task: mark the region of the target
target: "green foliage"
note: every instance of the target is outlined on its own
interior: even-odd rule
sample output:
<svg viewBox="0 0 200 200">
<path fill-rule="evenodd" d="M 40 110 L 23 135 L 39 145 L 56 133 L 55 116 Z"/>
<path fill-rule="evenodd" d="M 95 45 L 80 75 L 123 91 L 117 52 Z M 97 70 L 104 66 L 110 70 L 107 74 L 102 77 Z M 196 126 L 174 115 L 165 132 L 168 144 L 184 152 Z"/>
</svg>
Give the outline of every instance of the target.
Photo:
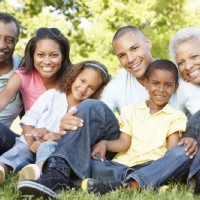
<svg viewBox="0 0 200 200">
<path fill-rule="evenodd" d="M 12 5 L 8 3 L 8 0 L 2 0 L 0 3 L 1 10 L 11 13 L 19 19 L 22 28 L 21 35 L 21 40 L 17 46 L 16 53 L 22 56 L 26 44 L 30 37 L 34 35 L 36 29 L 42 26 L 59 28 L 71 41 L 71 58 L 73 62 L 77 62 L 88 59 L 98 60 L 102 62 L 108 67 L 111 74 L 114 74 L 119 67 L 119 63 L 113 52 L 111 42 L 114 34 L 119 27 L 126 25 L 132 25 L 140 27 L 151 39 L 153 44 L 152 53 L 154 57 L 163 58 L 169 58 L 168 47 L 169 41 L 176 31 L 183 27 L 190 26 L 200 26 L 200 1 L 196 0 L 171 0 L 167 1 L 159 0 L 78 0 L 21 0 L 15 0 L 18 2 L 18 6 Z"/>
</svg>

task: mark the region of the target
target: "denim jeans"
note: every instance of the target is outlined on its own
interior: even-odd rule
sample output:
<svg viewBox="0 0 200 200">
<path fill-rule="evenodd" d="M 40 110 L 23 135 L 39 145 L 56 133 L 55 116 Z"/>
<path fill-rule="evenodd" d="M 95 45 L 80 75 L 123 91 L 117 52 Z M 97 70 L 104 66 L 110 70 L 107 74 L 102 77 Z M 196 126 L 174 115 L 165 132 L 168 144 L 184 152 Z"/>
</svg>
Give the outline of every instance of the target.
<svg viewBox="0 0 200 200">
<path fill-rule="evenodd" d="M 0 155 L 1 155 L 5 152 L 12 148 L 14 146 L 16 137 L 18 137 L 20 136 L 9 129 L 9 128 L 0 122 Z"/>
<path fill-rule="evenodd" d="M 50 157 L 60 157 L 66 160 L 72 169 L 79 178 L 84 179 L 91 176 L 90 174 L 91 149 L 95 143 L 103 139 L 107 140 L 111 140 L 115 139 L 119 137 L 119 129 L 118 120 L 110 109 L 101 101 L 88 99 L 79 104 L 77 108 L 78 112 L 76 115 L 84 120 L 84 126 L 74 131 L 67 131 L 67 134 L 62 137 L 58 143 L 54 152 Z"/>
<path fill-rule="evenodd" d="M 60 157 L 66 160 L 70 166 L 73 171 L 82 179 L 90 177 L 95 174 L 90 170 L 94 168 L 93 163 L 91 160 L 91 149 L 94 144 L 102 139 L 109 140 L 115 139 L 119 137 L 119 131 L 118 122 L 116 118 L 110 109 L 102 102 L 95 100 L 87 100 L 79 104 L 77 116 L 84 119 L 84 126 L 81 128 L 79 128 L 75 131 L 67 131 L 67 134 L 61 138 L 54 152 L 50 157 Z M 134 179 L 140 184 L 141 188 L 156 187 L 163 184 L 171 178 L 177 179 L 183 176 L 187 172 L 189 172 L 189 178 L 193 177 L 198 170 L 200 170 L 200 150 L 197 152 L 197 156 L 192 160 L 187 156 L 185 154 L 185 145 L 181 146 L 177 146 L 168 151 L 165 156 L 155 161 L 147 163 L 144 163 L 144 166 L 135 167 L 131 168 L 125 167 L 118 164 L 116 170 L 118 174 L 116 175 L 114 169 L 114 175 L 111 174 L 110 177 L 112 176 L 113 180 L 122 180 L 127 181 L 131 179 Z M 99 176 L 100 178 L 104 177 L 106 179 L 108 175 L 103 176 L 102 171 Z M 98 177 L 98 174 L 95 175 Z"/>
<path fill-rule="evenodd" d="M 53 141 L 45 141 L 47 142 L 43 142 L 39 147 L 36 154 L 36 164 L 37 164 L 42 161 L 45 161 L 54 151 L 57 145 L 57 142 Z"/>
<path fill-rule="evenodd" d="M 187 182 L 190 186 L 194 187 L 195 183 L 194 175 L 200 170 L 200 148 L 192 161 L 189 157 L 185 155 L 185 145 L 183 146 L 177 146 L 168 151 L 163 157 L 155 161 L 148 163 L 143 163 L 147 166 L 139 165 L 141 166 L 135 166 L 130 168 L 126 166 L 122 165 L 118 163 L 106 160 L 103 162 L 96 160 L 91 162 L 91 173 L 93 177 L 101 180 L 114 181 L 129 181 L 132 179 L 136 180 L 139 184 L 141 188 L 146 188 L 151 187 L 155 188 L 160 185 L 164 184 L 170 179 L 174 179 L 178 180 L 186 174 L 188 174 Z M 188 120 L 186 132 L 182 137 L 192 137 L 197 140 L 199 146 L 200 142 L 200 110 Z"/>
<path fill-rule="evenodd" d="M 195 139 L 197 141 L 198 145 L 199 148 L 200 149 L 200 111 L 197 112 L 189 118 L 188 123 L 187 121 L 187 126 L 185 134 L 184 133 L 183 137 L 191 137 Z M 192 163 L 188 177 L 188 183 L 189 185 L 194 187 L 195 183 L 194 176 L 200 169 L 200 150 L 199 150 L 198 151 Z"/>
<path fill-rule="evenodd" d="M 31 163 L 35 163 L 35 154 L 30 151 L 28 145 L 25 143 L 17 139 L 16 140 L 15 145 L 9 150 L 5 152 L 5 153 L 0 156 L 0 162 L 10 166 L 11 168 L 12 166 L 13 171 L 16 172 L 23 168 L 25 166 Z"/>
<path fill-rule="evenodd" d="M 92 165 L 91 169 L 92 171 L 92 175 L 97 179 L 111 181 L 117 181 L 128 182 L 132 179 L 136 180 L 139 185 L 141 189 L 148 188 L 155 188 L 160 185 L 164 184 L 170 179 L 179 179 L 189 171 L 192 161 L 189 157 L 185 155 L 185 146 L 176 146 L 170 150 L 161 158 L 155 161 L 153 161 L 139 165 L 134 166 L 132 167 L 128 167 L 112 161 L 92 161 Z"/>
</svg>

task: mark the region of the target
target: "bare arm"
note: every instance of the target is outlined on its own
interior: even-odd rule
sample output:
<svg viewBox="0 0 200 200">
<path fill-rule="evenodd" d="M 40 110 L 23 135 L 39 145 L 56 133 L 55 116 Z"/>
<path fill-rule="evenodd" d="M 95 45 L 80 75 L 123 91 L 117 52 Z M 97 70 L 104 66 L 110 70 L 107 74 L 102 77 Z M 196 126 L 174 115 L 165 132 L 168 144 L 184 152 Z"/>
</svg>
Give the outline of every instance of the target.
<svg viewBox="0 0 200 200">
<path fill-rule="evenodd" d="M 174 133 L 167 137 L 167 148 L 168 150 L 177 145 L 180 140 L 179 132 L 174 132 Z"/>
<path fill-rule="evenodd" d="M 22 133 L 24 136 L 27 143 L 29 147 L 30 148 L 35 141 L 35 137 L 33 135 L 32 137 L 31 131 L 35 128 L 33 126 L 27 125 L 23 125 L 22 128 L 23 133 L 22 131 Z"/>
<path fill-rule="evenodd" d="M 14 73 L 10 78 L 4 89 L 0 91 L 0 112 L 4 109 L 15 96 L 20 89 L 22 84 L 21 81 L 21 80 L 18 74 L 16 73 Z"/>
<path fill-rule="evenodd" d="M 131 142 L 131 136 L 125 133 L 121 132 L 120 137 L 118 139 L 109 141 L 105 140 L 103 140 L 97 143 L 93 148 L 92 154 L 93 159 L 94 159 L 98 158 L 95 156 L 98 154 L 100 154 L 101 160 L 103 160 L 105 156 L 106 151 L 115 152 L 120 152 L 127 151 L 129 149 Z"/>
</svg>

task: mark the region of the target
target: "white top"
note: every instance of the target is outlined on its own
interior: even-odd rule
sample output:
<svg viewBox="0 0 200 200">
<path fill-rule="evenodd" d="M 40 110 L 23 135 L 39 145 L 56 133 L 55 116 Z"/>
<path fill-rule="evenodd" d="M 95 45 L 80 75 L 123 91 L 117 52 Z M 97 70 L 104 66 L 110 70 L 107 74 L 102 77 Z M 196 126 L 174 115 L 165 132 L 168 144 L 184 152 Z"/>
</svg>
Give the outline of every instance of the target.
<svg viewBox="0 0 200 200">
<path fill-rule="evenodd" d="M 29 111 L 27 111 L 23 117 L 20 122 L 20 125 L 24 124 L 25 125 L 29 125 L 34 127 L 35 128 L 45 128 L 49 131 L 58 133 L 59 131 L 60 122 L 62 117 L 66 114 L 68 105 L 66 94 L 59 91 L 60 90 L 54 89 L 50 89 L 45 92 L 38 98 Z"/>
<path fill-rule="evenodd" d="M 149 97 L 148 91 L 143 87 L 133 75 L 123 68 L 109 83 L 104 90 L 100 99 L 104 102 L 109 106 L 111 110 L 113 110 L 117 109 L 119 113 L 121 113 L 121 109 L 126 105 L 131 104 L 137 104 L 148 99 Z M 200 110 L 200 87 L 191 83 L 184 82 L 180 77 L 179 80 L 179 86 L 177 92 L 173 94 L 169 102 L 171 106 L 172 106 L 177 109 L 181 110 L 186 114 L 191 113 L 189 114 L 193 114 L 199 110 Z"/>
<path fill-rule="evenodd" d="M 22 109 L 22 103 L 20 95 L 20 93 L 19 91 L 16 95 L 4 109 L 0 113 L 0 122 L 7 126 L 8 127 L 10 127 L 15 118 L 18 116 Z M 16 69 L 18 69 L 19 65 L 22 59 L 17 56 L 13 55 L 12 57 L 13 65 L 13 69 L 7 73 L 0 76 L 0 90 L 2 90 L 6 85 L 9 79 Z"/>
</svg>

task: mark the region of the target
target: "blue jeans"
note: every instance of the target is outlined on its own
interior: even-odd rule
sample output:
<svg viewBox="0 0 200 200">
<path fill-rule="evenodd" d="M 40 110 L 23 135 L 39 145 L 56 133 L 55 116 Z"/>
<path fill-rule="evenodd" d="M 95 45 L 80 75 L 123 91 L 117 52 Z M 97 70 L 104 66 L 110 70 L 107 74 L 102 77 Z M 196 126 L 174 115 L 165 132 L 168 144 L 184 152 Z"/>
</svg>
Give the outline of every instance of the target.
<svg viewBox="0 0 200 200">
<path fill-rule="evenodd" d="M 191 137 L 195 139 L 198 143 L 198 147 L 200 148 L 200 111 L 197 112 L 189 118 L 187 125 L 186 131 L 183 137 Z M 194 176 L 200 169 L 200 151 L 199 149 L 192 163 L 188 177 L 188 184 L 192 186 L 194 186 L 195 185 Z"/>
<path fill-rule="evenodd" d="M 36 154 L 36 164 L 37 164 L 42 161 L 45 161 L 54 151 L 57 145 L 57 142 L 53 141 L 45 141 L 47 142 L 43 142 L 39 147 Z"/>
<path fill-rule="evenodd" d="M 117 181 L 128 182 L 134 179 L 139 184 L 141 189 L 150 188 L 150 187 L 155 188 L 160 185 L 164 184 L 170 179 L 178 179 L 184 176 L 189 171 L 192 161 L 189 157 L 185 155 L 185 146 L 180 147 L 176 146 L 170 150 L 161 158 L 155 161 L 153 161 L 139 165 L 134 166 L 132 167 L 128 167 L 115 162 L 106 160 L 106 161 L 101 162 L 97 160 L 92 161 L 92 165 L 91 170 L 92 168 L 93 177 L 97 179 L 111 181 Z"/>
<path fill-rule="evenodd" d="M 113 181 L 129 181 L 132 179 L 136 180 L 139 184 L 142 189 L 150 187 L 156 188 L 157 186 L 165 184 L 169 179 L 173 179 L 177 180 L 181 178 L 186 174 L 188 174 L 187 182 L 190 186 L 194 187 L 195 183 L 194 175 L 200 170 L 200 148 L 198 151 L 194 159 L 192 161 L 189 157 L 185 155 L 185 146 L 176 146 L 170 150 L 161 158 L 155 161 L 150 162 L 142 164 L 143 165 L 135 166 L 130 168 L 115 162 L 106 160 L 102 162 L 97 160 L 91 161 L 91 173 L 94 178 L 102 180 Z M 194 115 L 188 120 L 186 132 L 182 137 L 192 137 L 197 140 L 199 146 L 200 143 L 200 111 Z"/>
<path fill-rule="evenodd" d="M 50 157 L 60 157 L 66 160 L 69 165 L 76 175 L 83 179 L 90 177 L 90 169 L 91 153 L 91 149 L 95 143 L 103 139 L 107 140 L 111 140 L 115 139 L 119 137 L 119 131 L 118 120 L 110 109 L 101 101 L 88 99 L 79 104 L 77 108 L 78 110 L 77 116 L 84 119 L 84 126 L 74 131 L 67 131 L 67 134 L 62 137 L 58 143 L 54 152 Z M 106 154 L 111 158 L 115 155 Z"/>
<path fill-rule="evenodd" d="M 0 122 L 0 155 L 1 155 L 5 152 L 12 148 L 14 146 L 16 137 L 18 137 L 20 136 L 9 129 L 9 128 Z"/>
<path fill-rule="evenodd" d="M 95 167 L 90 163 L 94 163 L 91 160 L 91 149 L 94 144 L 99 141 L 103 139 L 107 140 L 111 140 L 115 139 L 119 137 L 119 131 L 118 122 L 115 116 L 109 108 L 102 102 L 95 100 L 87 100 L 79 104 L 77 116 L 84 119 L 84 126 L 81 128 L 79 128 L 75 131 L 67 131 L 67 134 L 61 138 L 54 152 L 50 157 L 60 157 L 64 159 L 70 166 L 73 171 L 82 179 L 92 177 L 91 170 Z M 146 166 L 140 166 L 136 169 L 135 167 L 132 169 L 122 166 L 121 170 L 116 177 L 113 178 L 113 180 L 121 180 L 119 177 L 123 178 L 124 170 L 127 170 L 126 175 L 125 182 L 132 178 L 134 178 L 140 184 L 141 188 L 156 187 L 163 184 L 170 178 L 174 178 L 176 179 L 182 177 L 186 172 L 190 172 L 188 177 L 193 177 L 196 172 L 200 169 L 200 149 L 197 153 L 197 156 L 192 160 L 187 156 L 185 154 L 185 146 L 177 146 L 172 149 L 168 151 L 164 157 L 152 162 L 143 164 Z M 102 172 L 99 176 L 103 177 Z"/>
<path fill-rule="evenodd" d="M 35 163 L 35 154 L 30 151 L 28 145 L 25 143 L 17 139 L 14 146 L 9 150 L 0 156 L 0 162 L 10 166 L 11 168 L 12 166 L 13 171 L 16 172 L 23 168 L 25 166 L 31 163 Z"/>
</svg>

